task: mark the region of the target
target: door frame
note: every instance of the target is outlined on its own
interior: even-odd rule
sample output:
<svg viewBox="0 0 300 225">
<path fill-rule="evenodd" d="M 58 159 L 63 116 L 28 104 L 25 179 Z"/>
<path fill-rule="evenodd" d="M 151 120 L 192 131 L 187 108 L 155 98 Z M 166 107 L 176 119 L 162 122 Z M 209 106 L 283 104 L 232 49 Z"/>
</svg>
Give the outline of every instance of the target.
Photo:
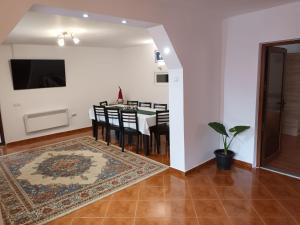
<svg viewBox="0 0 300 225">
<path fill-rule="evenodd" d="M 2 121 L 1 112 L 0 110 L 0 134 L 1 140 L 0 145 L 5 145 L 5 141 L 4 132 Z"/>
<path fill-rule="evenodd" d="M 258 80 L 259 84 L 258 95 L 258 114 L 257 129 L 256 158 L 256 167 L 258 167 L 262 166 L 261 162 L 262 140 L 262 136 L 263 114 L 263 110 L 265 95 L 264 96 L 265 91 L 264 89 L 265 85 L 266 67 L 266 61 L 267 51 L 268 47 L 275 47 L 279 45 L 298 44 L 300 44 L 300 38 L 298 39 L 284 40 L 278 41 L 261 43 L 260 45 L 260 49 L 259 74 Z"/>
</svg>

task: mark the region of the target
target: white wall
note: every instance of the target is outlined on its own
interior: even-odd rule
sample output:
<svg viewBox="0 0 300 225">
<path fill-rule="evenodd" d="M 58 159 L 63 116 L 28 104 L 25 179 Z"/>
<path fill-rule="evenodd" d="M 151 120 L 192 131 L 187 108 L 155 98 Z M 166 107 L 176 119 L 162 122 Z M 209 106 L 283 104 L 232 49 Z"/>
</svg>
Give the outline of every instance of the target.
<svg viewBox="0 0 300 225">
<path fill-rule="evenodd" d="M 156 49 L 153 44 L 134 47 L 124 48 L 120 50 L 121 62 L 121 68 L 122 68 L 120 76 L 122 76 L 122 86 L 124 97 L 129 100 L 134 100 L 155 102 L 160 103 L 168 103 L 168 84 L 155 84 L 154 72 L 167 72 L 166 66 L 162 66 L 161 70 L 159 69 L 157 64 L 155 63 L 154 52 Z"/>
<path fill-rule="evenodd" d="M 234 144 L 232 148 L 237 154 L 236 158 L 243 161 L 256 164 L 255 160 L 256 152 L 257 111 L 258 95 L 258 87 L 259 89 L 258 79 L 259 71 L 260 43 L 299 38 L 300 34 L 299 22 L 300 18 L 300 3 L 298 2 L 238 16 L 227 19 L 224 23 L 223 35 L 225 47 L 224 60 L 224 69 L 223 73 L 224 77 L 224 110 L 223 119 L 228 126 L 240 124 L 251 125 L 251 130 L 242 135 Z"/>
<path fill-rule="evenodd" d="M 91 126 L 91 122 L 88 117 L 88 109 L 94 104 L 106 99 L 111 102 L 116 100 L 119 85 L 124 86 L 128 96 L 134 96 L 131 91 L 136 94 L 135 85 L 143 85 L 148 92 L 142 96 L 145 100 L 154 101 L 165 101 L 168 97 L 168 87 L 160 88 L 160 95 L 152 98 L 158 90 L 153 93 L 150 92 L 151 88 L 155 87 L 153 82 L 146 82 L 139 84 L 135 81 L 137 73 L 132 73 L 130 66 L 125 66 L 124 62 L 133 57 L 137 50 L 136 48 L 130 49 L 97 48 L 91 47 L 67 47 L 61 48 L 54 46 L 22 45 L 14 45 L 13 50 L 11 46 L 3 45 L 0 48 L 0 101 L 2 117 L 6 142 L 11 142 L 49 134 Z M 65 59 L 67 87 L 13 91 L 10 69 L 8 61 L 12 58 Z M 25 114 L 60 108 L 69 108 L 71 114 L 77 113 L 77 116 L 71 118 L 71 123 L 69 127 L 59 128 L 32 134 L 26 134 L 24 129 L 23 116 Z M 149 60 L 154 54 L 149 49 L 154 47 L 145 46 L 138 49 L 144 54 L 138 56 L 141 66 L 139 72 L 140 79 L 148 80 L 153 78 L 153 74 L 155 69 L 154 62 Z M 129 83 L 122 81 L 132 80 L 136 82 Z M 135 66 L 128 60 L 129 65 Z M 151 56 L 146 54 L 151 52 Z M 144 67 L 144 73 L 141 71 Z"/>
</svg>

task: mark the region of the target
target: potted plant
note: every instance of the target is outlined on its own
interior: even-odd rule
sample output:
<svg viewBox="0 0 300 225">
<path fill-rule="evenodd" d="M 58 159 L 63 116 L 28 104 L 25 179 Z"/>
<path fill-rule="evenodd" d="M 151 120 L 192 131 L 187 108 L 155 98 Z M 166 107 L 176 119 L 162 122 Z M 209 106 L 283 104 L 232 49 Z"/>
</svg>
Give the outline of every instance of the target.
<svg viewBox="0 0 300 225">
<path fill-rule="evenodd" d="M 214 150 L 216 151 L 214 153 L 216 157 L 217 166 L 219 169 L 228 170 L 231 168 L 233 156 L 234 156 L 234 152 L 230 150 L 229 149 L 232 143 L 232 142 L 237 135 L 249 129 L 251 127 L 249 126 L 236 126 L 232 128 L 229 129 L 230 136 L 228 133 L 224 125 L 220 123 L 216 122 L 211 122 L 207 125 L 217 132 L 222 135 L 223 147 L 223 149 Z"/>
</svg>

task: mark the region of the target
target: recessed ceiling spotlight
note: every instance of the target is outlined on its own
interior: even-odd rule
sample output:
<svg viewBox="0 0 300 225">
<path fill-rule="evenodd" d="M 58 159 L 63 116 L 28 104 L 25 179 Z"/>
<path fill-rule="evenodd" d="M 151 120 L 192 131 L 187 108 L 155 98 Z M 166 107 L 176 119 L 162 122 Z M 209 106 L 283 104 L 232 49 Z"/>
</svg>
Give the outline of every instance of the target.
<svg viewBox="0 0 300 225">
<path fill-rule="evenodd" d="M 169 47 L 165 47 L 163 50 L 164 54 L 167 55 L 170 53 L 170 48 Z"/>
<path fill-rule="evenodd" d="M 127 20 L 122 20 L 121 23 L 123 24 L 127 24 Z"/>
<path fill-rule="evenodd" d="M 83 16 L 83 18 L 88 18 L 89 16 L 89 15 L 85 13 L 81 16 Z"/>
</svg>

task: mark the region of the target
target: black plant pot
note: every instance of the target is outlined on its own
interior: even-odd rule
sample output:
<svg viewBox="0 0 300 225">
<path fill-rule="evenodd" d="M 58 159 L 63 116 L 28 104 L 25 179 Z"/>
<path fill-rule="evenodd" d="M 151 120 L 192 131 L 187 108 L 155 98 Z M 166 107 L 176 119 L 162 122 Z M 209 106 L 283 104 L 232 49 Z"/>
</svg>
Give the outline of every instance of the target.
<svg viewBox="0 0 300 225">
<path fill-rule="evenodd" d="M 225 156 L 224 149 L 218 149 L 217 151 L 216 149 L 214 153 L 216 157 L 216 161 L 218 169 L 225 170 L 230 170 L 232 164 L 234 153 L 233 151 L 227 150 L 227 154 Z"/>
</svg>

